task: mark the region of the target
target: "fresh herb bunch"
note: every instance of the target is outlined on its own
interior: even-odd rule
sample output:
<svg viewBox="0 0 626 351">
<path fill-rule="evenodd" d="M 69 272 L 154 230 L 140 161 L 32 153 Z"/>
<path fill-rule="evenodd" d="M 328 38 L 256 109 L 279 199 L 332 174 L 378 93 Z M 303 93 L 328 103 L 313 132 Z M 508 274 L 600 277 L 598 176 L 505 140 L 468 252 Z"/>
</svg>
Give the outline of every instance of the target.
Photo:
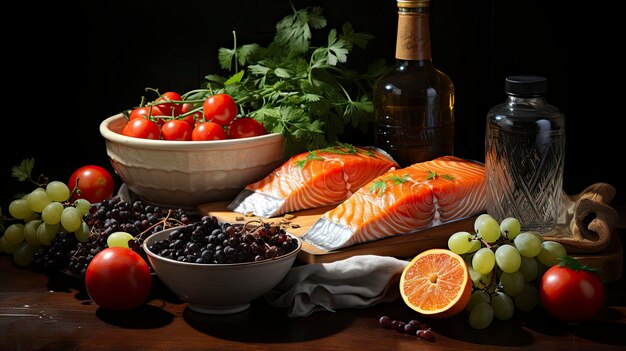
<svg viewBox="0 0 626 351">
<path fill-rule="evenodd" d="M 225 92 L 234 98 L 242 114 L 250 116 L 262 123 L 269 132 L 282 133 L 286 138 L 286 157 L 307 150 L 323 148 L 336 143 L 348 125 L 365 133 L 373 117 L 372 87 L 375 80 L 388 69 L 383 59 L 371 63 L 366 72 L 360 73 L 348 66 L 348 56 L 356 47 L 364 49 L 373 35 L 355 32 L 350 23 L 345 23 L 339 32 L 335 29 L 328 30 L 326 46 L 312 47 L 312 32 L 326 27 L 327 23 L 319 6 L 294 11 L 277 23 L 274 39 L 266 48 L 256 43 L 237 46 L 236 33 L 233 31 L 234 45 L 233 49 L 221 48 L 218 54 L 220 66 L 232 75 L 226 77 L 213 74 L 205 76 L 207 87 L 187 94 L 187 99 L 200 100 L 218 92 Z"/>
</svg>

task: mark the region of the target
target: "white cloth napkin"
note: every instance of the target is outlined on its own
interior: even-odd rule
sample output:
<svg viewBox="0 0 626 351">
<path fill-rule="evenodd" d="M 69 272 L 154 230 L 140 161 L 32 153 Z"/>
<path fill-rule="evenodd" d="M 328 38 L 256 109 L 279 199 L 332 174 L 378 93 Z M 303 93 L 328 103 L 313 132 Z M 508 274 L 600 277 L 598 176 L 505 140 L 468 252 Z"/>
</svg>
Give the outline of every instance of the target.
<svg viewBox="0 0 626 351">
<path fill-rule="evenodd" d="M 305 317 L 315 312 L 324 310 L 333 312 L 337 309 L 348 308 L 361 308 L 371 306 L 380 302 L 386 302 L 395 300 L 400 296 L 398 282 L 404 267 L 410 262 L 387 256 L 367 255 L 360 255 L 329 263 L 319 263 L 293 267 L 284 279 L 272 290 L 264 296 L 266 301 L 274 307 L 288 307 L 288 317 Z"/>
</svg>

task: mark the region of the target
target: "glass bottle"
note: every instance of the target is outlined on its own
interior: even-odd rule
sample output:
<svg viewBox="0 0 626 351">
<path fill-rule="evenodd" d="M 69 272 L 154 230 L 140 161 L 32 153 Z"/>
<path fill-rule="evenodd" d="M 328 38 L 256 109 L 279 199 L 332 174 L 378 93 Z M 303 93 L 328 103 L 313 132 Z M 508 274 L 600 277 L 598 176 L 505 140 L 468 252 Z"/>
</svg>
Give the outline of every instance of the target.
<svg viewBox="0 0 626 351">
<path fill-rule="evenodd" d="M 454 149 L 454 86 L 450 78 L 433 65 L 431 53 L 429 21 L 429 12 L 430 0 L 397 0 L 398 12 L 398 22 L 396 46 L 396 63 L 394 69 L 379 78 L 373 89 L 374 105 L 374 144 L 387 152 L 403 167 L 419 162 L 430 160 L 440 156 L 451 155 Z"/>
<path fill-rule="evenodd" d="M 490 109 L 487 116 L 485 146 L 485 162 L 487 182 L 487 212 L 499 221 L 507 217 L 515 217 L 521 222 L 522 230 L 547 233 L 556 228 L 557 221 L 562 209 L 562 192 L 565 145 L 565 116 L 559 109 L 547 103 L 545 96 L 547 89 L 547 78 L 539 76 L 510 76 L 505 79 L 505 91 L 508 96 L 506 101 Z"/>
</svg>

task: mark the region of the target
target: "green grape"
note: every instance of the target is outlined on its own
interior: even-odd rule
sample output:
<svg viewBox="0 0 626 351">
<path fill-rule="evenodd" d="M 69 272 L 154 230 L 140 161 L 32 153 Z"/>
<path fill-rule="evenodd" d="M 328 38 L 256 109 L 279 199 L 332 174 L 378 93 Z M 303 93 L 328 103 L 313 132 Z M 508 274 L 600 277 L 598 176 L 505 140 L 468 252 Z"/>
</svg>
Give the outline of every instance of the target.
<svg viewBox="0 0 626 351">
<path fill-rule="evenodd" d="M 474 231 L 477 232 L 480 224 L 482 221 L 483 220 L 488 218 L 492 218 L 492 216 L 486 213 L 483 213 L 476 218 L 474 224 Z"/>
<path fill-rule="evenodd" d="M 42 220 L 37 219 L 39 220 L 35 220 L 27 222 L 24 226 L 24 237 L 26 241 L 27 242 L 32 246 L 36 246 L 40 244 L 37 238 L 37 230 L 42 221 Z"/>
<path fill-rule="evenodd" d="M 58 231 L 55 227 L 58 228 L 58 225 L 51 225 L 44 223 L 46 222 L 41 222 L 37 229 L 36 234 L 38 243 L 41 245 L 49 246 Z"/>
<path fill-rule="evenodd" d="M 124 247 L 128 248 L 128 241 L 135 238 L 130 234 L 126 232 L 122 232 L 120 231 L 118 232 L 111 233 L 107 239 L 107 245 L 110 247 Z"/>
<path fill-rule="evenodd" d="M 495 318 L 502 320 L 507 320 L 511 318 L 514 314 L 515 306 L 513 301 L 510 296 L 503 292 L 496 292 L 491 298 L 491 305 L 493 309 Z"/>
<path fill-rule="evenodd" d="M 74 207 L 70 206 L 64 208 L 61 215 L 61 224 L 64 229 L 68 232 L 74 232 L 80 228 L 82 220 L 82 216 L 80 215 L 79 210 Z"/>
<path fill-rule="evenodd" d="M 536 235 L 535 235 L 530 232 L 523 232 L 518 235 L 514 240 L 514 244 L 517 249 L 522 256 L 529 257 L 534 257 L 538 255 L 541 250 L 542 246 L 542 241 L 538 239 Z"/>
<path fill-rule="evenodd" d="M 58 202 L 54 201 L 47 204 L 44 208 L 41 213 L 41 217 L 43 221 L 49 224 L 58 224 L 61 220 L 61 215 L 64 209 L 63 203 Z"/>
<path fill-rule="evenodd" d="M 534 231 L 529 231 L 527 232 L 537 237 L 540 241 L 541 242 L 545 241 L 544 240 L 543 236 L 540 232 Z"/>
<path fill-rule="evenodd" d="M 540 262 L 549 267 L 553 266 L 559 263 L 558 259 L 566 256 L 567 255 L 565 247 L 561 244 L 555 241 L 544 241 L 542 244 L 541 250 L 537 256 Z"/>
<path fill-rule="evenodd" d="M 34 212 L 41 213 L 44 207 L 51 202 L 51 201 L 45 189 L 41 188 L 37 188 L 27 195 L 27 203 L 30 210 Z"/>
<path fill-rule="evenodd" d="M 79 229 L 74 232 L 76 239 L 80 242 L 84 243 L 88 241 L 90 233 L 90 229 L 89 225 L 85 222 L 81 220 L 81 225 Z"/>
<path fill-rule="evenodd" d="M 511 217 L 507 217 L 500 222 L 500 231 L 502 236 L 512 241 L 520 233 L 521 229 L 521 224 L 518 219 Z"/>
<path fill-rule="evenodd" d="M 477 239 L 473 239 L 471 242 L 471 246 L 467 253 L 472 253 L 478 251 L 482 246 L 482 245 L 481 241 Z"/>
<path fill-rule="evenodd" d="M 502 273 L 500 276 L 500 281 L 505 293 L 511 296 L 515 296 L 521 293 L 526 283 L 525 279 L 522 273 L 518 271 L 511 273 Z"/>
<path fill-rule="evenodd" d="M 1 236 L 0 239 L 0 251 L 9 254 L 13 254 L 16 250 L 21 244 L 13 244 L 6 240 L 5 236 Z"/>
<path fill-rule="evenodd" d="M 470 277 L 471 279 L 474 287 L 479 289 L 483 289 L 485 288 L 491 283 L 492 279 L 492 271 L 491 271 L 484 275 L 476 272 L 473 267 L 471 261 L 467 264 Z"/>
<path fill-rule="evenodd" d="M 74 206 L 78 209 L 81 216 L 83 216 L 88 213 L 91 205 L 89 201 L 85 199 L 81 198 L 79 198 L 74 202 Z"/>
<path fill-rule="evenodd" d="M 66 184 L 60 181 L 51 181 L 46 187 L 47 194 L 51 201 L 62 202 L 67 201 L 70 195 L 70 190 Z"/>
<path fill-rule="evenodd" d="M 470 311 L 469 316 L 469 323 L 472 328 L 477 329 L 483 329 L 488 327 L 492 323 L 494 316 L 494 311 L 492 307 L 489 303 L 483 302 L 478 304 Z"/>
<path fill-rule="evenodd" d="M 472 259 L 472 265 L 474 270 L 478 273 L 483 275 L 488 273 L 492 271 L 494 267 L 495 263 L 495 255 L 491 249 L 487 248 L 480 248 L 474 255 Z"/>
<path fill-rule="evenodd" d="M 29 207 L 26 199 L 17 199 L 12 201 L 9 205 L 9 213 L 13 218 L 25 220 L 34 214 L 34 213 Z"/>
<path fill-rule="evenodd" d="M 37 250 L 39 246 L 34 246 L 27 243 L 28 242 L 22 242 L 13 254 L 14 261 L 16 265 L 25 267 L 29 265 L 32 260 L 33 256 Z"/>
<path fill-rule="evenodd" d="M 24 229 L 25 225 L 20 223 L 14 223 L 5 229 L 4 236 L 8 242 L 12 244 L 17 245 L 23 242 L 25 238 L 24 237 Z"/>
<path fill-rule="evenodd" d="M 530 282 L 534 280 L 538 277 L 538 266 L 536 258 L 532 258 L 521 256 L 521 264 L 519 270 L 524 276 L 526 282 Z"/>
<path fill-rule="evenodd" d="M 472 247 L 472 242 L 471 238 L 472 236 L 469 232 L 461 231 L 462 232 L 457 232 L 451 235 L 448 240 L 448 246 L 451 251 L 457 254 L 461 255 L 467 253 Z"/>
<path fill-rule="evenodd" d="M 521 258 L 519 253 L 517 249 L 511 245 L 506 244 L 497 248 L 495 252 L 495 257 L 496 263 L 501 270 L 506 273 L 512 273 L 519 270 L 521 263 Z"/>
<path fill-rule="evenodd" d="M 27 217 L 29 218 L 24 219 L 24 222 L 28 222 L 34 220 L 41 219 L 40 214 L 35 212 L 32 212 L 31 216 Z"/>
<path fill-rule="evenodd" d="M 535 286 L 530 283 L 526 283 L 523 288 L 521 293 L 513 297 L 514 302 L 516 307 L 521 311 L 525 312 L 529 312 L 533 310 L 539 303 L 539 294 Z"/>
<path fill-rule="evenodd" d="M 488 243 L 492 243 L 496 241 L 500 238 L 500 226 L 498 222 L 494 218 L 490 217 L 486 217 L 482 219 L 478 225 L 477 231 L 478 235 L 482 238 Z"/>
<path fill-rule="evenodd" d="M 490 299 L 489 294 L 486 293 L 482 290 L 476 290 L 472 292 L 472 293 L 469 301 L 465 308 L 466 311 L 469 312 L 477 305 L 484 302 L 489 303 Z"/>
<path fill-rule="evenodd" d="M 538 277 L 542 277 L 543 275 L 550 267 L 547 266 L 541 262 L 538 258 L 539 257 L 534 257 L 535 261 L 537 264 L 537 275 Z"/>
</svg>

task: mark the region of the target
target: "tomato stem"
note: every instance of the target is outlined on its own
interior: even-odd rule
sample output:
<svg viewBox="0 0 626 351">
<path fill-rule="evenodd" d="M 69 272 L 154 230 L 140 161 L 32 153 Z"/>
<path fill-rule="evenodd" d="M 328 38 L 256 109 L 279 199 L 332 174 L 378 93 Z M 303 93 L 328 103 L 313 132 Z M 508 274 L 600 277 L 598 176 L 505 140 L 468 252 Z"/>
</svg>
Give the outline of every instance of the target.
<svg viewBox="0 0 626 351">
<path fill-rule="evenodd" d="M 561 257 L 557 259 L 560 261 L 559 266 L 569 268 L 575 271 L 583 270 L 586 271 L 595 273 L 599 273 L 600 269 L 593 267 L 592 267 L 585 265 L 581 265 L 580 261 L 570 256 L 564 256 L 566 257 Z"/>
</svg>

